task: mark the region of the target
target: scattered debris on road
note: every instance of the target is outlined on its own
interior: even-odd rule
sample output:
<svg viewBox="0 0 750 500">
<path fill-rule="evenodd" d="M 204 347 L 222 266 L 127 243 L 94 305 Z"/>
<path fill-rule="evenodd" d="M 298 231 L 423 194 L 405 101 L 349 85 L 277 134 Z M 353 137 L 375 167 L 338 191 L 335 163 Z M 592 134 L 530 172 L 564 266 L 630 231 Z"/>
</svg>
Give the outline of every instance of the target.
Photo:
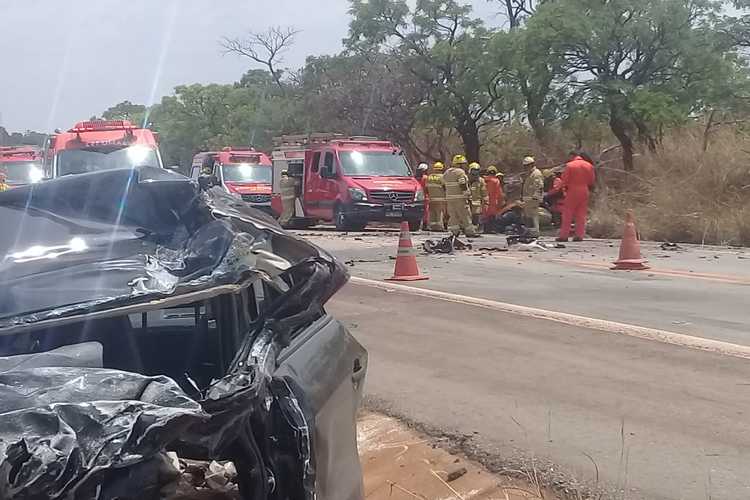
<svg viewBox="0 0 750 500">
<path fill-rule="evenodd" d="M 471 250 L 473 245 L 463 242 L 455 236 L 448 236 L 436 242 L 432 240 L 426 240 L 423 244 L 423 250 L 428 254 L 434 254 L 438 253 L 445 254 L 450 254 L 457 250 L 461 251 L 464 250 Z"/>
<path fill-rule="evenodd" d="M 684 251 L 684 248 L 680 246 L 676 243 L 669 242 L 665 242 L 660 245 L 660 249 L 667 251 Z"/>
<path fill-rule="evenodd" d="M 557 500 L 553 492 L 531 483 L 493 474 L 482 467 L 433 445 L 430 439 L 410 429 L 396 419 L 373 413 L 366 413 L 358 421 L 358 438 L 360 455 L 364 473 L 365 497 L 369 500 L 413 499 L 430 500 L 434 499 L 475 500 L 501 499 L 506 500 Z"/>
</svg>

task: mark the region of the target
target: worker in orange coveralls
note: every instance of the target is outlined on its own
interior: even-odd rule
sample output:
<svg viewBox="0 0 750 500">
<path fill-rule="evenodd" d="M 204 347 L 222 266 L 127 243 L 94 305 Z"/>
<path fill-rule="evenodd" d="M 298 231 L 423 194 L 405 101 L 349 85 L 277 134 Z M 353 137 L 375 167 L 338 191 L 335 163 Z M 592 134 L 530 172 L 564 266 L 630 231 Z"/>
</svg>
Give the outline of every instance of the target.
<svg viewBox="0 0 750 500">
<path fill-rule="evenodd" d="M 497 167 L 492 165 L 487 168 L 486 174 L 484 177 L 489 198 L 489 202 L 484 212 L 483 217 L 485 221 L 486 230 L 491 231 L 492 221 L 494 221 L 496 216 L 499 214 L 504 202 L 504 195 L 500 179 L 497 177 L 498 171 Z"/>
<path fill-rule="evenodd" d="M 553 225 L 560 225 L 562 214 L 564 207 L 565 193 L 563 187 L 562 176 L 562 172 L 556 172 L 551 169 L 543 170 L 545 181 L 546 191 L 544 195 L 544 201 L 543 205 L 549 210 L 552 216 Z"/>
<path fill-rule="evenodd" d="M 564 242 L 568 240 L 571 228 L 571 223 L 575 221 L 575 234 L 574 241 L 582 241 L 585 235 L 590 194 L 595 182 L 595 173 L 594 166 L 582 157 L 582 153 L 576 152 L 570 152 L 570 160 L 566 165 L 562 178 L 562 188 L 566 194 L 561 226 L 558 241 Z"/>
</svg>

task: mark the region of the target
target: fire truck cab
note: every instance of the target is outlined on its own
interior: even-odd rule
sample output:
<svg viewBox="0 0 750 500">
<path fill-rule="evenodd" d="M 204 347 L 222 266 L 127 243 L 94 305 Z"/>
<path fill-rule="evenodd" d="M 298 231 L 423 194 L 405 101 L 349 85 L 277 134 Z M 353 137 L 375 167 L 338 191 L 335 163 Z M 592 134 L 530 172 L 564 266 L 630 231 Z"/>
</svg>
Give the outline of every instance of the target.
<svg viewBox="0 0 750 500">
<path fill-rule="evenodd" d="M 0 172 L 5 174 L 7 183 L 11 188 L 29 184 L 37 183 L 44 179 L 44 175 L 43 154 L 39 148 L 31 146 L 19 146 L 17 147 L 0 147 Z"/>
<path fill-rule="evenodd" d="M 158 135 L 149 129 L 139 128 L 125 120 L 108 120 L 79 122 L 68 131 L 51 137 L 47 149 L 47 176 L 51 178 L 104 170 L 145 166 L 164 168 L 158 146 Z"/>
<path fill-rule="evenodd" d="M 418 230 L 424 212 L 424 193 L 419 182 L 414 177 L 403 151 L 392 143 L 371 137 L 346 137 L 340 134 L 313 134 L 307 135 L 282 136 L 275 139 L 276 148 L 273 153 L 273 207 L 276 215 L 281 214 L 280 181 L 282 171 L 286 170 L 290 176 L 299 178 L 301 186 L 296 203 L 295 216 L 292 223 L 299 226 L 309 226 L 321 221 L 334 222 L 338 230 L 346 231 L 363 230 L 369 222 L 393 222 L 408 221 L 412 230 Z"/>
<path fill-rule="evenodd" d="M 226 147 L 218 152 L 203 152 L 196 155 L 193 160 L 191 170 L 191 177 L 196 180 L 202 176 L 210 176 L 214 184 L 220 187 L 230 194 L 239 198 L 256 208 L 265 212 L 271 214 L 272 180 L 272 163 L 269 156 L 250 147 L 235 148 L 231 147 Z"/>
</svg>

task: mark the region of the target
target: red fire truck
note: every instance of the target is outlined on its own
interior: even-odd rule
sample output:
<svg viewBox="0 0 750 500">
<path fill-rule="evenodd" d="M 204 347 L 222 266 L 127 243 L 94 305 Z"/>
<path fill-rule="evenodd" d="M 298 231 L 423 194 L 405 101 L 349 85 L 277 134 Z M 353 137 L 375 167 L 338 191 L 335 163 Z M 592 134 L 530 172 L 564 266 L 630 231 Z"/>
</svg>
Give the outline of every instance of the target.
<svg viewBox="0 0 750 500">
<path fill-rule="evenodd" d="M 255 208 L 259 209 L 271 214 L 272 178 L 272 163 L 269 156 L 250 147 L 226 147 L 218 152 L 203 152 L 196 155 L 193 160 L 191 172 L 191 177 L 197 180 L 202 175 L 209 175 L 213 177 L 214 183 L 233 195 L 241 198 Z"/>
<path fill-rule="evenodd" d="M 6 175 L 6 181 L 10 187 L 16 187 L 28 184 L 33 184 L 41 181 L 44 177 L 43 154 L 39 148 L 31 146 L 20 146 L 16 147 L 0 147 L 0 171 Z"/>
<path fill-rule="evenodd" d="M 139 128 L 125 120 L 105 121 L 81 121 L 68 131 L 51 137 L 47 149 L 47 176 L 51 178 L 103 170 L 144 166 L 164 168 L 158 146 L 158 135 L 149 129 Z"/>
<path fill-rule="evenodd" d="M 273 208 L 277 216 L 281 211 L 280 188 L 281 171 L 287 170 L 290 175 L 300 179 L 301 188 L 297 201 L 293 223 L 300 226 L 308 226 L 321 221 L 334 222 L 338 230 L 363 230 L 369 222 L 393 222 L 408 221 L 412 230 L 418 230 L 424 211 L 424 193 L 418 181 L 414 178 L 403 151 L 392 143 L 371 137 L 346 137 L 340 134 L 313 134 L 307 135 L 283 136 L 275 139 L 276 147 L 273 153 L 274 174 L 273 179 Z"/>
</svg>

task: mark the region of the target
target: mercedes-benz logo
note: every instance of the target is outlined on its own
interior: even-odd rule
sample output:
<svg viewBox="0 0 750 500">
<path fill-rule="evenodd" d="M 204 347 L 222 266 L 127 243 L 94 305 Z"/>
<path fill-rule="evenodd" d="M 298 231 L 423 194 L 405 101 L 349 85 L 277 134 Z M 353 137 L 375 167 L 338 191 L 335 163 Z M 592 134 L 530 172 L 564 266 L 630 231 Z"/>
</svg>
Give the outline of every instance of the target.
<svg viewBox="0 0 750 500">
<path fill-rule="evenodd" d="M 398 193 L 394 192 L 389 192 L 388 195 L 389 199 L 393 201 L 397 201 L 398 199 Z"/>
</svg>

